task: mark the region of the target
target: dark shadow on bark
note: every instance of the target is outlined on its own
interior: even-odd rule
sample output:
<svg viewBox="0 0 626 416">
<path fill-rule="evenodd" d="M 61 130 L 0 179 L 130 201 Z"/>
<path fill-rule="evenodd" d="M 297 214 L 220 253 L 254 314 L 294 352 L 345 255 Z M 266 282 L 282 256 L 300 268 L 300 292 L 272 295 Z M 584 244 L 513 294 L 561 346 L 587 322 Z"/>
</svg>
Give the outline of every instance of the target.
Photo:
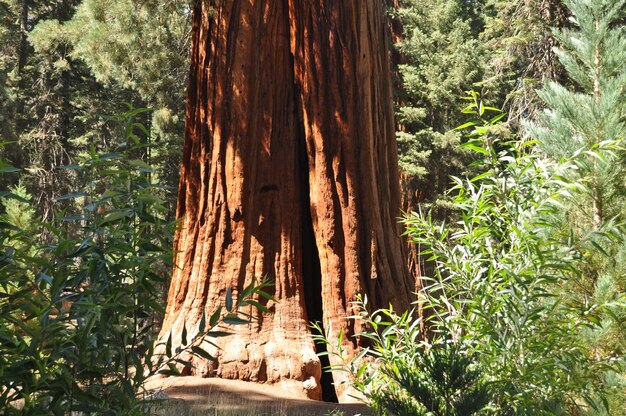
<svg viewBox="0 0 626 416">
<path fill-rule="evenodd" d="M 320 260 L 312 222 L 309 180 L 309 167 L 306 143 L 301 114 L 297 114 L 298 126 L 298 155 L 300 168 L 298 172 L 300 185 L 302 245 L 302 267 L 306 314 L 309 322 L 317 322 L 323 330 L 322 278 Z M 331 366 L 327 354 L 326 344 L 319 342 L 315 346 L 321 362 L 322 374 L 320 382 L 322 391 L 322 401 L 338 403 L 338 399 L 333 382 L 332 372 L 325 370 Z M 299 91 L 296 86 L 296 112 L 300 111 L 301 107 Z"/>
</svg>

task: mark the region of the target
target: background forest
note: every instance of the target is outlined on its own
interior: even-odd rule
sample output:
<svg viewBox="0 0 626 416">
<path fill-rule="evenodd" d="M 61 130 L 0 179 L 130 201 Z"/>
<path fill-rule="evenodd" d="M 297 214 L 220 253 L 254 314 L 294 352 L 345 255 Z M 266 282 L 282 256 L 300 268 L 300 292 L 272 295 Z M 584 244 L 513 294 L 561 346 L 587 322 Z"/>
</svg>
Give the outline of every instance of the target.
<svg viewBox="0 0 626 416">
<path fill-rule="evenodd" d="M 626 198 L 624 142 L 626 130 L 626 3 L 622 0 L 396 0 L 388 2 L 396 126 L 404 212 L 413 271 L 424 275 L 419 322 L 391 310 L 367 311 L 365 299 L 360 318 L 368 323 L 373 353 L 385 364 L 375 370 L 357 360 L 345 362 L 355 384 L 375 410 L 391 415 L 550 414 L 621 415 L 626 407 L 626 382 L 623 359 L 626 345 Z M 141 414 L 140 394 L 145 377 L 157 372 L 177 374 L 177 351 L 167 351 L 164 367 L 152 367 L 154 328 L 160 319 L 171 266 L 171 246 L 183 138 L 191 24 L 189 3 L 177 0 L 0 0 L 0 113 L 2 225 L 0 269 L 0 404 L 24 400 L 24 414 L 67 414 L 69 409 L 95 414 Z M 263 283 L 224 305 L 226 315 L 207 317 L 207 331 L 223 318 L 237 324 L 237 309 L 265 287 Z M 68 300 L 74 302 L 77 327 L 52 326 Z M 207 355 L 195 339 L 185 343 L 199 356 Z M 458 379 L 443 381 L 443 374 L 458 374 Z M 149 366 L 148 373 L 128 371 Z M 424 321 L 431 332 L 424 340 Z M 110 347 L 106 355 L 97 345 Z"/>
</svg>

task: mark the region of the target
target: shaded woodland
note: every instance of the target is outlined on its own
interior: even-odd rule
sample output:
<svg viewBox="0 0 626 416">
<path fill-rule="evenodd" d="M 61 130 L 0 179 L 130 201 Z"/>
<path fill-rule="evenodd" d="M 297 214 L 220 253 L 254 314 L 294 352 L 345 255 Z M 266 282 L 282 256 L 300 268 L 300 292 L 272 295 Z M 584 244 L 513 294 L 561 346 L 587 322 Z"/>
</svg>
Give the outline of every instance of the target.
<svg viewBox="0 0 626 416">
<path fill-rule="evenodd" d="M 435 0 L 168 1 L 88 0 L 0 0 L 0 341 L 0 402 L 8 414 L 146 414 L 151 399 L 144 386 L 152 377 L 198 375 L 273 384 L 310 399 L 345 402 L 356 396 L 379 415 L 619 415 L 626 404 L 626 294 L 624 146 L 626 127 L 626 3 L 622 0 Z"/>
</svg>

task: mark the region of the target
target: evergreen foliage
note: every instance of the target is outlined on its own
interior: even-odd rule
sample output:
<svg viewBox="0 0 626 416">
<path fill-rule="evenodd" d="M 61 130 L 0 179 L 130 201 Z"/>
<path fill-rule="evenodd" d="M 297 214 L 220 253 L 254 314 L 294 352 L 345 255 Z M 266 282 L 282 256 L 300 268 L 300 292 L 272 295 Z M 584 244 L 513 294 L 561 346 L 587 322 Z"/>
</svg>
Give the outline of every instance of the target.
<svg viewBox="0 0 626 416">
<path fill-rule="evenodd" d="M 138 3 L 124 0 L 109 2 L 66 0 L 51 2 L 35 0 L 3 0 L 0 4 L 0 96 L 1 140 L 15 142 L 3 149 L 4 156 L 27 173 L 21 178 L 23 184 L 34 197 L 35 204 L 46 219 L 72 201 L 60 201 L 55 198 L 67 192 L 81 179 L 76 172 L 59 169 L 62 165 L 75 163 L 93 144 L 102 149 L 110 145 L 121 134 L 117 127 L 103 121 L 103 115 L 118 113 L 123 102 L 152 107 L 154 112 L 142 114 L 142 121 L 150 127 L 143 140 L 159 144 L 149 151 L 150 160 L 155 166 L 155 172 L 165 184 L 166 199 L 170 208 L 174 205 L 181 151 L 184 105 L 184 88 L 188 69 L 186 65 L 190 25 L 187 3 L 178 1 Z M 7 186 L 11 184 L 10 178 L 2 178 Z"/>
<path fill-rule="evenodd" d="M 460 96 L 475 83 L 481 80 L 483 75 L 486 49 L 478 38 L 482 23 L 475 3 L 458 0 L 439 0 L 431 2 L 407 0 L 402 2 L 402 6 L 392 12 L 392 16 L 401 24 L 403 30 L 400 42 L 396 46 L 401 57 L 398 71 L 401 79 L 400 88 L 397 92 L 397 121 L 400 126 L 397 136 L 400 168 L 409 181 L 411 191 L 419 191 L 419 202 L 433 203 L 439 199 L 448 187 L 450 174 L 464 174 L 471 160 L 472 153 L 465 151 L 460 147 L 462 136 L 452 129 L 461 123 L 460 110 L 465 106 Z"/>
<path fill-rule="evenodd" d="M 483 84 L 499 102 L 503 102 L 503 108 L 508 114 L 508 123 L 518 130 L 523 119 L 534 119 L 543 106 L 535 91 L 545 79 L 560 79 L 564 73 L 552 49 L 556 44 L 552 32 L 553 27 L 561 28 L 567 26 L 568 11 L 561 0 L 521 0 L 517 1 L 499 0 L 485 0 L 483 10 L 483 16 L 485 20 L 485 29 L 480 38 L 489 48 L 486 74 Z"/>
<path fill-rule="evenodd" d="M 623 205 L 619 201 L 619 193 L 624 190 L 619 177 L 623 175 L 624 166 L 620 159 L 619 148 L 626 133 L 626 102 L 624 98 L 626 91 L 626 31 L 623 25 L 615 26 L 624 13 L 625 1 L 570 1 L 566 2 L 573 15 L 571 20 L 576 29 L 554 32 L 563 48 L 557 50 L 557 54 L 569 77 L 576 87 L 570 88 L 557 81 L 548 80 L 540 94 L 547 107 L 540 119 L 542 123 L 530 126 L 531 135 L 540 141 L 542 150 L 556 158 L 565 157 L 574 157 L 579 169 L 577 174 L 589 184 L 588 188 L 591 211 L 585 213 L 587 218 L 593 218 L 596 227 L 600 227 L 605 220 L 623 214 Z"/>
<path fill-rule="evenodd" d="M 28 40 L 28 35 L 38 20 L 52 17 L 63 20 L 69 18 L 76 1 L 47 2 L 35 0 L 31 1 L 11 1 L 0 2 L 0 43 L 3 53 L 0 69 L 4 99 L 0 105 L 3 122 L 2 131 L 4 141 L 15 142 L 4 149 L 5 156 L 17 166 L 28 169 L 28 175 L 22 178 L 23 183 L 35 198 L 35 202 L 46 217 L 50 218 L 52 208 L 57 205 L 53 198 L 68 190 L 68 178 L 53 167 L 68 162 L 68 156 L 73 152 L 67 140 L 70 134 L 74 134 L 69 122 L 76 114 L 74 107 L 70 104 L 71 96 L 81 93 L 74 83 L 78 75 L 59 64 L 60 55 L 40 55 L 35 53 Z"/>
<path fill-rule="evenodd" d="M 556 53 L 572 84 L 571 88 L 556 81 L 547 81 L 539 94 L 546 106 L 539 122 L 528 126 L 529 133 L 540 140 L 541 149 L 555 159 L 564 157 L 573 159 L 577 169 L 571 173 L 570 179 L 583 184 L 581 197 L 567 205 L 559 219 L 562 228 L 570 231 L 570 238 L 580 245 L 586 259 L 577 280 L 565 288 L 576 303 L 595 302 L 609 306 L 596 312 L 593 317 L 602 325 L 584 332 L 590 353 L 604 358 L 626 353 L 626 314 L 624 304 L 626 296 L 626 251 L 624 247 L 626 226 L 626 213 L 624 177 L 626 166 L 624 162 L 624 140 L 626 136 L 626 38 L 626 29 L 622 23 L 626 12 L 626 2 L 610 0 L 571 0 L 565 2 L 572 13 L 570 29 L 554 32 L 561 46 Z M 626 370 L 620 375 L 607 372 L 607 383 L 623 390 L 626 386 Z M 626 406 L 626 398 L 622 392 L 621 406 Z"/>
<path fill-rule="evenodd" d="M 178 174 L 182 145 L 183 118 L 185 106 L 185 89 L 188 70 L 187 64 L 190 35 L 190 10 L 187 2 L 178 0 L 137 2 L 126 0 L 111 1 L 93 0 L 83 0 L 77 7 L 72 19 L 64 23 L 54 20 L 40 21 L 29 37 L 37 49 L 49 49 L 59 45 L 69 50 L 69 56 L 85 64 L 97 82 L 114 91 L 121 88 L 137 94 L 137 100 L 154 110 L 148 119 L 150 128 L 150 140 L 154 142 L 151 160 L 159 176 L 172 191 L 168 197 L 173 199 L 178 182 Z"/>
<path fill-rule="evenodd" d="M 27 231 L 33 231 L 33 227 L 37 215 L 30 203 L 32 197 L 23 186 L 18 185 L 11 188 L 8 192 L 15 197 L 11 199 L 4 199 L 0 201 L 4 210 L 4 214 L 0 214 L 0 220 L 12 227 Z"/>
</svg>

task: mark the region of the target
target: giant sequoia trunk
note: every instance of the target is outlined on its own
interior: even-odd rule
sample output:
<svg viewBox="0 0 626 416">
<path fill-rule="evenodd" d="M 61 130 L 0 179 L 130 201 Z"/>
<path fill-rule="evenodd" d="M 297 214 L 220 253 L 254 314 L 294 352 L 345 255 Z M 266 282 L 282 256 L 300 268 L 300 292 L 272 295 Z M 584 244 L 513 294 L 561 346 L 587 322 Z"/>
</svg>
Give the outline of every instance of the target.
<svg viewBox="0 0 626 416">
<path fill-rule="evenodd" d="M 196 329 L 203 312 L 209 313 L 223 301 L 227 288 L 240 289 L 254 278 L 269 276 L 275 281 L 273 315 L 253 311 L 259 318 L 247 326 L 235 328 L 236 334 L 219 340 L 218 363 L 195 361 L 197 374 L 280 384 L 313 398 L 321 398 L 321 368 L 307 322 L 319 321 L 336 336 L 340 330 L 352 335 L 356 328 L 345 318 L 358 294 L 366 294 L 373 308 L 393 305 L 398 309 L 408 308 L 414 283 L 408 272 L 397 223 L 399 212 L 399 191 L 387 44 L 382 0 L 225 0 L 210 6 L 208 1 L 198 1 L 195 8 L 186 131 L 177 214 L 181 222 L 175 241 L 176 261 L 162 334 L 172 333 L 174 345 L 180 341 L 183 325 Z M 348 352 L 355 352 L 359 341 L 346 336 L 344 343 Z"/>
</svg>

